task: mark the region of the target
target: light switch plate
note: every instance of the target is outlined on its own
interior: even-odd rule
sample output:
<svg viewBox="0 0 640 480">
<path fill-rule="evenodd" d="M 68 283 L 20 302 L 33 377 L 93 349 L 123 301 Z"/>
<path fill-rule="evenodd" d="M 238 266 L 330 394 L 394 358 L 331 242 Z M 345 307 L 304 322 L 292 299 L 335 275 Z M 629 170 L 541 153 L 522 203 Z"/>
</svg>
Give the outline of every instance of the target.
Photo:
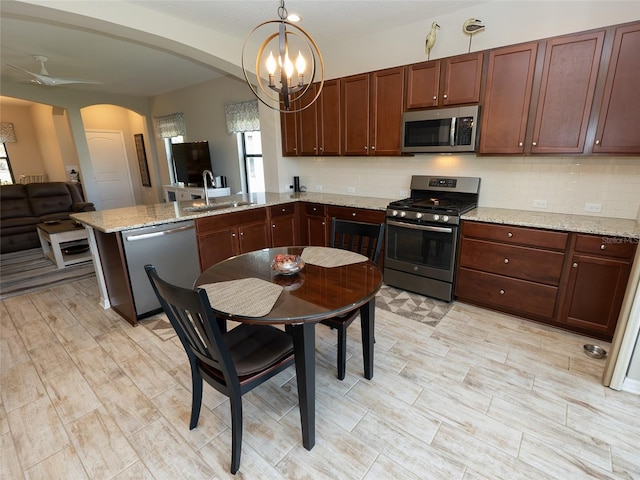
<svg viewBox="0 0 640 480">
<path fill-rule="evenodd" d="M 323 188 L 321 184 L 316 184 L 315 186 L 315 190 L 319 192 L 320 191 L 322 191 L 322 187 Z"/>
<path fill-rule="evenodd" d="M 585 203 L 585 208 L 583 209 L 587 212 L 591 212 L 595 213 L 603 211 L 602 210 L 602 204 L 596 203 Z"/>
</svg>

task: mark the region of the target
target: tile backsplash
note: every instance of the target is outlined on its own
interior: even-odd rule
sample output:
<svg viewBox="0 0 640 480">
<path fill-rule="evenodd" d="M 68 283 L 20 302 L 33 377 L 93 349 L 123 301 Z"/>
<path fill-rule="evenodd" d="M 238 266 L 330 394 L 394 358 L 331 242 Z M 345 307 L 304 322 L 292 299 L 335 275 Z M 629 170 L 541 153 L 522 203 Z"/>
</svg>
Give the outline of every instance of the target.
<svg viewBox="0 0 640 480">
<path fill-rule="evenodd" d="M 435 155 L 422 154 L 411 157 L 303 157 L 297 158 L 298 172 L 302 184 L 310 191 L 399 199 L 409 195 L 411 175 L 469 176 L 482 178 L 479 199 L 480 206 L 633 219 L 638 219 L 640 212 L 640 157 L 482 157 L 474 155 Z M 546 208 L 538 207 L 546 204 Z"/>
</svg>

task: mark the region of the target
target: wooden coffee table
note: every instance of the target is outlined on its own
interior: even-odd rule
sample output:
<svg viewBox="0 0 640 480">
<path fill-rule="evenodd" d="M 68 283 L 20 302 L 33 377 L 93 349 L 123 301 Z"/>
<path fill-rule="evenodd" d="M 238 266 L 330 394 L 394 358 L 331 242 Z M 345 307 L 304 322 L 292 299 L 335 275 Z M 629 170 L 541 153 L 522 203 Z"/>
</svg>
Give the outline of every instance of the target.
<svg viewBox="0 0 640 480">
<path fill-rule="evenodd" d="M 82 226 L 78 226 L 71 220 L 60 220 L 62 221 L 39 223 L 37 226 L 37 231 L 44 254 L 54 262 L 60 270 L 70 265 L 86 261 L 91 259 L 91 254 L 87 240 L 88 239 L 87 230 Z M 87 248 L 85 252 L 83 247 L 85 244 Z"/>
</svg>

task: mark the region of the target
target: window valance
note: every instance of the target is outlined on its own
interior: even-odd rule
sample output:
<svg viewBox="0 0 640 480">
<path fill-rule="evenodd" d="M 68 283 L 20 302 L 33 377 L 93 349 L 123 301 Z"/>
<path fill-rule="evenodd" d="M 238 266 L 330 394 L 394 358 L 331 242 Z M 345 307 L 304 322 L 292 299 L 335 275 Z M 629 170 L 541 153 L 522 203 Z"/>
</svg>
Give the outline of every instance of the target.
<svg viewBox="0 0 640 480">
<path fill-rule="evenodd" d="M 185 129 L 183 113 L 174 113 L 169 115 L 154 117 L 155 125 L 158 136 L 162 138 L 170 138 L 185 135 Z"/>
<path fill-rule="evenodd" d="M 260 130 L 259 113 L 258 100 L 245 101 L 247 102 L 231 103 L 225 104 L 225 113 L 228 133 L 240 133 Z"/>
</svg>

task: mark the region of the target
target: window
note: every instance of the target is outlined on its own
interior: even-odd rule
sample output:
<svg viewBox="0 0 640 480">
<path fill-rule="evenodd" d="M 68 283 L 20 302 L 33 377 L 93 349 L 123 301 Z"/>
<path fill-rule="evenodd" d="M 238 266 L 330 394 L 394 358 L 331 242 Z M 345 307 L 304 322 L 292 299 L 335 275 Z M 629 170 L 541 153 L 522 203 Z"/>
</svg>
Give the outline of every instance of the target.
<svg viewBox="0 0 640 480">
<path fill-rule="evenodd" d="M 0 184 L 11 184 L 15 183 L 8 154 L 5 147 L 5 143 L 0 143 Z"/>
<path fill-rule="evenodd" d="M 175 164 L 173 158 L 171 146 L 173 144 L 180 143 L 184 143 L 184 137 L 180 134 L 179 136 L 163 138 L 165 146 L 166 158 L 168 159 L 171 184 L 175 184 L 177 181 L 177 176 L 175 168 Z"/>
<path fill-rule="evenodd" d="M 265 184 L 263 162 L 261 140 L 261 135 L 259 131 L 250 131 L 236 134 L 240 137 L 242 145 L 242 150 L 244 157 L 244 163 L 245 175 L 247 182 L 248 193 L 261 193 L 265 192 Z"/>
</svg>

